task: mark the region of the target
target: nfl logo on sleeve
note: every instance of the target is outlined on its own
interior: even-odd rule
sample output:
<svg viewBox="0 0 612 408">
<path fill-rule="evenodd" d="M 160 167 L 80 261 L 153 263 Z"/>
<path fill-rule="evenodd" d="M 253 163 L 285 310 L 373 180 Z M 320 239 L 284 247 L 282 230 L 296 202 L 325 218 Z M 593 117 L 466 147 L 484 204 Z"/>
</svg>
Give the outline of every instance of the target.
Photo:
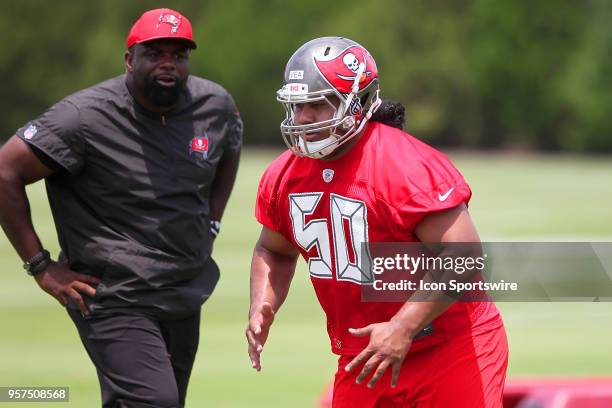
<svg viewBox="0 0 612 408">
<path fill-rule="evenodd" d="M 37 127 L 31 123 L 24 132 L 24 138 L 28 140 L 32 139 L 36 134 L 37 132 Z"/>
</svg>

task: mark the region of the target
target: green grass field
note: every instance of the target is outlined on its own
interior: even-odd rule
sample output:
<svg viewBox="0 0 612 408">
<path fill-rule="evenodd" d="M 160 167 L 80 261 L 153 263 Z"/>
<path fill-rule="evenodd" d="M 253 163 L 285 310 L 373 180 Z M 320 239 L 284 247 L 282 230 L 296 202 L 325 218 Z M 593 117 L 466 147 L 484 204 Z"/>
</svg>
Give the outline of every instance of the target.
<svg viewBox="0 0 612 408">
<path fill-rule="evenodd" d="M 250 368 L 244 335 L 248 303 L 248 280 L 251 249 L 260 230 L 252 214 L 259 175 L 273 156 L 272 152 L 251 150 L 244 153 L 236 187 L 223 221 L 223 231 L 216 244 L 215 257 L 221 267 L 222 277 L 214 296 L 204 305 L 200 349 L 193 372 L 188 398 L 190 407 L 312 407 L 317 396 L 334 371 L 335 358 L 329 351 L 322 313 L 310 286 L 304 264 L 299 268 L 288 300 L 276 321 L 262 359 L 263 369 L 259 374 Z M 612 241 L 612 160 L 608 158 L 580 158 L 549 156 L 527 156 L 450 154 L 471 185 L 474 192 L 470 210 L 484 240 L 587 240 Z M 53 407 L 99 407 L 99 392 L 95 372 L 79 341 L 76 331 L 63 309 L 25 274 L 13 249 L 2 234 L 0 238 L 0 268 L 2 275 L 0 290 L 0 386 L 70 386 L 70 404 L 54 403 Z M 510 340 L 510 376 L 565 376 L 612 375 L 612 303 L 506 303 L 500 305 Z M 29 187 L 36 228 L 44 243 L 56 255 L 58 249 L 42 183 Z M 39 407 L 44 404 L 19 403 L 19 407 Z"/>
</svg>

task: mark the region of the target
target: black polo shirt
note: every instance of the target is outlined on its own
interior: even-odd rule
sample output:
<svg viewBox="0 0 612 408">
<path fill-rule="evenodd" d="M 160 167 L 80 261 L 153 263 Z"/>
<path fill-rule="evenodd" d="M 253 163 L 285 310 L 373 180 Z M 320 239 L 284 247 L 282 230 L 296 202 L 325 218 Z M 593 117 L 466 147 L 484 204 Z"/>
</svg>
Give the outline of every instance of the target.
<svg viewBox="0 0 612 408">
<path fill-rule="evenodd" d="M 179 317 L 195 312 L 212 292 L 220 272 L 211 257 L 212 239 L 209 229 L 209 195 L 217 164 L 226 150 L 237 151 L 241 147 L 242 124 L 231 96 L 218 84 L 190 75 L 186 91 L 171 114 L 157 115 L 140 108 L 129 93 L 123 75 L 69 96 L 17 131 L 18 136 L 58 164 L 62 169 L 46 179 L 47 191 L 62 251 L 73 270 L 103 278 L 94 299 L 86 299 L 92 312 L 141 312 L 161 317 Z"/>
</svg>

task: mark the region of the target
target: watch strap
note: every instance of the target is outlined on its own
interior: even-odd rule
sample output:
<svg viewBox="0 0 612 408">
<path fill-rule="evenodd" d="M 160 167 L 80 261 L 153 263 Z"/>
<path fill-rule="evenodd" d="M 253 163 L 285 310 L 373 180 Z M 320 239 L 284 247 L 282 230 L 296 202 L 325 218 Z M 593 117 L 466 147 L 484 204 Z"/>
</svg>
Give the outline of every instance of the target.
<svg viewBox="0 0 612 408">
<path fill-rule="evenodd" d="M 43 249 L 35 255 L 30 259 L 23 264 L 23 268 L 26 270 L 29 275 L 34 276 L 39 273 L 45 270 L 51 262 L 51 258 L 50 254 L 47 250 Z"/>
</svg>

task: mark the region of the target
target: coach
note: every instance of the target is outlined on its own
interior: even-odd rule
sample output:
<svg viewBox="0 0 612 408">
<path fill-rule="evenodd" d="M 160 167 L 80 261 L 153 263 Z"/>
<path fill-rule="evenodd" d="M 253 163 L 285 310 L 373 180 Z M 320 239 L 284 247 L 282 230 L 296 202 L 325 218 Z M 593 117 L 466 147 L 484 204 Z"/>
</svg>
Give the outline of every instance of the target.
<svg viewBox="0 0 612 408">
<path fill-rule="evenodd" d="M 38 285 L 67 308 L 99 376 L 103 407 L 182 407 L 199 339 L 200 307 L 211 294 L 220 274 L 210 252 L 238 169 L 243 125 L 231 96 L 217 84 L 188 74 L 190 53 L 196 48 L 189 19 L 170 8 L 146 11 L 129 31 L 125 56 L 126 73 L 67 97 L 18 130 L 0 151 L 0 220 L 4 231 Z M 44 178 L 61 249 L 58 261 L 53 260 L 33 228 L 25 186 Z"/>
</svg>

